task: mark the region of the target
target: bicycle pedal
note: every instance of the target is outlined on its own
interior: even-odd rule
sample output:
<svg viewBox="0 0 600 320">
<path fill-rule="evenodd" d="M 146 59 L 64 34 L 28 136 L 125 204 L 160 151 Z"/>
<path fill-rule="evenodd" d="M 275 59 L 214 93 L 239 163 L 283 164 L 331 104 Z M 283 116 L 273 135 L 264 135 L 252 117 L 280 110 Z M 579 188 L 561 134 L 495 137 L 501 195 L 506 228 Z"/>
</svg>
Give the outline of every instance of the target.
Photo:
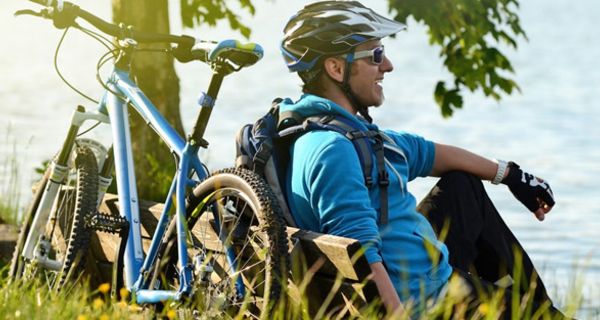
<svg viewBox="0 0 600 320">
<path fill-rule="evenodd" d="M 87 218 L 85 222 L 87 227 L 92 230 L 110 233 L 114 233 L 115 234 L 128 227 L 129 224 L 127 220 L 120 216 L 118 216 L 96 212 L 96 213 Z"/>
</svg>

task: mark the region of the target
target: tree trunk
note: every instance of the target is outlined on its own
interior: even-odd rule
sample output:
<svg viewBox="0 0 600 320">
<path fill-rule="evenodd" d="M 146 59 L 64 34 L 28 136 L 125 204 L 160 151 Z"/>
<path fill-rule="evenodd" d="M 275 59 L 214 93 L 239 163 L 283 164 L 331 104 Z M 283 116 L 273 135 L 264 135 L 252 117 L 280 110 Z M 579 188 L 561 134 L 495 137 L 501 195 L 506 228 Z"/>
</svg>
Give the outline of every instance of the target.
<svg viewBox="0 0 600 320">
<path fill-rule="evenodd" d="M 135 168 L 140 198 L 163 202 L 169 187 L 175 168 L 174 158 L 164 143 L 160 142 L 153 130 L 134 112 L 130 108 L 131 131 Z M 175 73 L 173 57 L 168 54 L 156 52 L 137 52 L 134 57 L 130 76 L 179 133 L 183 133 L 179 108 L 179 79 Z M 117 23 L 122 23 L 133 26 L 135 30 L 163 33 L 169 33 L 169 29 L 168 0 L 112 0 L 113 10 L 113 20 Z M 169 44 L 139 44 L 138 48 L 166 48 Z"/>
</svg>

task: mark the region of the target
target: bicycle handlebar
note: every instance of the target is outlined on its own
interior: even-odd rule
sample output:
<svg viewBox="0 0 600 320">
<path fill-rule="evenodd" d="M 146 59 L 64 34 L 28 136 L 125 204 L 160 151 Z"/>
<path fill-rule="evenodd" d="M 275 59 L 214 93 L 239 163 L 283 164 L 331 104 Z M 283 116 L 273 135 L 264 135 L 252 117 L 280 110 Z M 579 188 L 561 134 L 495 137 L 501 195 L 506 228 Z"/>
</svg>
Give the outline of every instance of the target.
<svg viewBox="0 0 600 320">
<path fill-rule="evenodd" d="M 174 57 L 182 62 L 197 60 L 206 61 L 207 52 L 192 52 L 191 50 L 197 40 L 194 37 L 183 35 L 160 34 L 156 33 L 133 30 L 122 25 L 117 25 L 106 21 L 72 3 L 66 1 L 62 2 L 55 0 L 28 0 L 40 5 L 52 8 L 53 12 L 52 16 L 44 16 L 53 20 L 55 27 L 62 29 L 71 26 L 76 25 L 74 20 L 79 17 L 88 22 L 102 32 L 121 40 L 126 38 L 130 38 L 141 43 L 173 43 L 178 45 L 173 52 Z"/>
<path fill-rule="evenodd" d="M 31 14 L 52 20 L 55 27 L 62 29 L 72 26 L 77 26 L 75 18 L 82 18 L 102 32 L 120 40 L 131 39 L 141 43 L 173 43 L 177 45 L 171 50 L 172 55 L 180 62 L 187 62 L 195 60 L 210 63 L 221 59 L 237 66 L 233 71 L 252 65 L 262 58 L 263 50 L 261 46 L 255 43 L 242 44 L 234 40 L 226 40 L 219 42 L 202 41 L 186 35 L 176 35 L 137 31 L 122 24 L 117 25 L 106 21 L 70 2 L 58 0 L 28 0 L 48 8 L 38 13 L 30 10 L 21 10 L 15 14 Z"/>
</svg>

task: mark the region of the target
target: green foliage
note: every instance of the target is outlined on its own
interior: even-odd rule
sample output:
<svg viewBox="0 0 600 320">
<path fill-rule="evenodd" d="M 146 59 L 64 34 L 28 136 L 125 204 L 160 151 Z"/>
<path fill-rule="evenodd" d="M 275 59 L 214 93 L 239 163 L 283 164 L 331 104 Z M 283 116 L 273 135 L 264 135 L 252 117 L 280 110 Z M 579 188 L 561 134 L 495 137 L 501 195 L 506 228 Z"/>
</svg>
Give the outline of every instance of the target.
<svg viewBox="0 0 600 320">
<path fill-rule="evenodd" d="M 463 101 L 460 92 L 466 88 L 472 92 L 480 88 L 486 96 L 500 101 L 502 92 L 509 95 L 515 90 L 520 90 L 516 82 L 506 77 L 506 73 L 514 73 L 513 67 L 505 55 L 498 48 L 499 44 L 517 49 L 517 39 L 520 35 L 527 40 L 525 32 L 521 27 L 517 11 L 519 4 L 517 0 L 389 0 L 389 7 L 396 20 L 405 23 L 410 16 L 427 26 L 431 44 L 440 47 L 440 56 L 444 58 L 444 65 L 454 76 L 454 84 L 449 90 L 445 81 L 439 81 L 434 91 L 434 96 L 444 117 L 451 116 L 454 109 L 462 107 Z"/>
<path fill-rule="evenodd" d="M 183 25 L 187 27 L 191 27 L 205 23 L 211 26 L 215 26 L 218 20 L 227 19 L 232 30 L 238 30 L 244 37 L 249 38 L 251 33 L 251 29 L 240 21 L 240 17 L 235 13 L 231 7 L 231 0 L 228 5 L 225 0 L 181 0 L 181 13 Z M 252 16 L 255 12 L 255 8 L 251 1 L 252 0 L 238 0 L 242 10 L 247 10 Z"/>
<path fill-rule="evenodd" d="M 175 164 L 172 162 L 162 163 L 151 154 L 145 154 L 143 158 L 148 162 L 149 170 L 146 175 L 151 178 L 145 180 L 145 183 L 142 190 L 140 190 L 140 195 L 143 199 L 160 202 L 164 202 L 169 190 L 172 182 L 173 176 L 172 176 L 175 171 Z"/>
</svg>

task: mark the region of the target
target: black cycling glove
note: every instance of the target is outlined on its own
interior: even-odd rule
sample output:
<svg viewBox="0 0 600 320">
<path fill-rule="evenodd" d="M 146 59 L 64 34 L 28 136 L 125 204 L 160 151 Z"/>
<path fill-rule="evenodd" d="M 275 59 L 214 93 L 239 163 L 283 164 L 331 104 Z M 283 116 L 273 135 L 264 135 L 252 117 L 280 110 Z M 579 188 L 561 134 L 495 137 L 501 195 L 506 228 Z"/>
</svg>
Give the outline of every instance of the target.
<svg viewBox="0 0 600 320">
<path fill-rule="evenodd" d="M 510 169 L 508 175 L 500 182 L 507 185 L 514 196 L 530 210 L 530 211 L 535 213 L 542 205 L 539 200 L 543 201 L 547 205 L 551 207 L 555 204 L 553 193 L 548 183 L 541 179 L 521 170 L 519 165 L 510 161 L 509 166 Z"/>
</svg>

